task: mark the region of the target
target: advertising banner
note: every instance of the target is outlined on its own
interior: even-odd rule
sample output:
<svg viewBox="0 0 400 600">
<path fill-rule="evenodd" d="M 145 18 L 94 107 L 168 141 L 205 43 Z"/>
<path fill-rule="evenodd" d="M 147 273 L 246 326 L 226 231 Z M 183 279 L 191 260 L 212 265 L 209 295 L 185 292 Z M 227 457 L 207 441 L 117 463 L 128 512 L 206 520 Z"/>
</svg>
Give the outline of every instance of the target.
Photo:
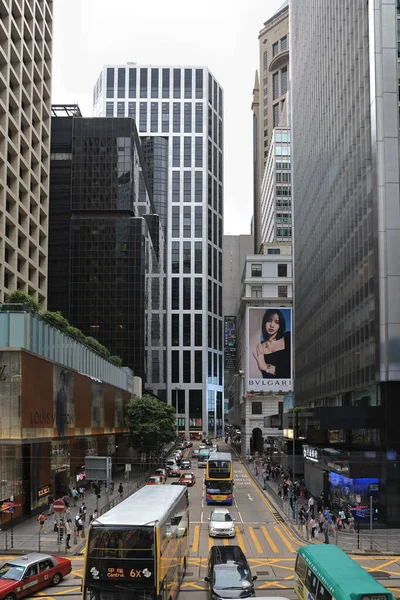
<svg viewBox="0 0 400 600">
<path fill-rule="evenodd" d="M 249 307 L 247 314 L 247 391 L 252 392 L 268 391 L 276 393 L 285 393 L 293 390 L 292 379 L 292 308 L 286 308 L 269 307 Z"/>
<path fill-rule="evenodd" d="M 224 367 L 226 370 L 230 370 L 234 371 L 236 368 L 236 345 L 237 341 L 236 332 L 236 316 L 224 316 Z"/>
</svg>

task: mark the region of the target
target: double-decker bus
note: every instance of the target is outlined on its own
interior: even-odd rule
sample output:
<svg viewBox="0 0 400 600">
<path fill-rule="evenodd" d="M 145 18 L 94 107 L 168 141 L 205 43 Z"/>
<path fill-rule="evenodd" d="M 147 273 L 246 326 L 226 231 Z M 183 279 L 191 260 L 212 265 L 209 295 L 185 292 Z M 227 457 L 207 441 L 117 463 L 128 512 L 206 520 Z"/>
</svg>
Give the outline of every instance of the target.
<svg viewBox="0 0 400 600">
<path fill-rule="evenodd" d="M 189 549 L 189 514 L 186 487 L 171 485 L 162 486 L 146 486 L 92 522 L 88 532 L 86 548 L 83 583 L 83 600 L 174 600 L 178 593 L 186 568 Z"/>
<path fill-rule="evenodd" d="M 295 570 L 294 591 L 300 600 L 308 600 L 312 598 L 316 600 L 394 600 L 393 595 L 337 546 L 333 545 L 308 545 L 299 548 L 296 561 Z"/>
<path fill-rule="evenodd" d="M 207 462 L 205 479 L 206 493 L 206 504 L 218 503 L 232 504 L 233 500 L 233 466 L 231 453 L 225 452 L 212 452 Z"/>
</svg>

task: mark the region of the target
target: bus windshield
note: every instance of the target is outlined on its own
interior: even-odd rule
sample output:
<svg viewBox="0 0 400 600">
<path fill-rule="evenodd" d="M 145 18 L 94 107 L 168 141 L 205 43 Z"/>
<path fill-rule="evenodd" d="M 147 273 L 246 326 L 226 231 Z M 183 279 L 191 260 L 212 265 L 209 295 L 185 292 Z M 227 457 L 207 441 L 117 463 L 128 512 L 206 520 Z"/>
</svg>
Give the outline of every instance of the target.
<svg viewBox="0 0 400 600">
<path fill-rule="evenodd" d="M 228 494 L 232 492 L 232 481 L 216 480 L 206 480 L 206 494 Z"/>
<path fill-rule="evenodd" d="M 219 479 L 226 478 L 226 479 L 231 478 L 231 469 L 232 463 L 226 460 L 216 460 L 211 457 L 208 462 L 207 468 L 208 470 L 208 476 L 213 479 L 214 477 Z"/>
<path fill-rule="evenodd" d="M 88 553 L 88 557 L 99 559 L 115 558 L 128 559 L 154 558 L 154 529 L 150 527 L 137 527 L 126 529 L 121 528 L 119 529 L 115 528 L 110 529 L 102 527 L 94 527 L 91 532 Z"/>
</svg>

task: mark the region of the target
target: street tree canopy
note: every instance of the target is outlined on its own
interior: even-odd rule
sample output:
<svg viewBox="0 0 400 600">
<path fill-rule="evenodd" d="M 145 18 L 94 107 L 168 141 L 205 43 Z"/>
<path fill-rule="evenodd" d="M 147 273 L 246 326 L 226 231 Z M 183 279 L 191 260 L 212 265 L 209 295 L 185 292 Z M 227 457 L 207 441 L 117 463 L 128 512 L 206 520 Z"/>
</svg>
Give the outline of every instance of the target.
<svg viewBox="0 0 400 600">
<path fill-rule="evenodd" d="M 129 430 L 130 442 L 133 447 L 147 452 L 152 451 L 160 451 L 163 446 L 168 443 L 175 440 L 176 436 L 176 418 L 175 410 L 169 405 L 151 396 L 146 395 L 142 397 L 135 397 L 129 404 L 127 408 L 126 424 Z"/>
</svg>

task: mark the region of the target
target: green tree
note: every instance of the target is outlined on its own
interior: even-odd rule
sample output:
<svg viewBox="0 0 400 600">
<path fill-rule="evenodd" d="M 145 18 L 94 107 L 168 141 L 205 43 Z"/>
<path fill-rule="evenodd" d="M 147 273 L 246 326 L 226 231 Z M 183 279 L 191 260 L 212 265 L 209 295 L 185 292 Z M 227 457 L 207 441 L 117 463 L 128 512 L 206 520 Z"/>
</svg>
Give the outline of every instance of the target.
<svg viewBox="0 0 400 600">
<path fill-rule="evenodd" d="M 82 331 L 74 326 L 69 325 L 66 329 L 66 333 L 77 340 L 77 341 L 85 343 L 86 339 L 86 337 Z"/>
<path fill-rule="evenodd" d="M 153 451 L 158 452 L 167 443 L 176 440 L 176 414 L 173 407 L 151 396 L 146 395 L 142 397 L 135 397 L 127 406 L 126 424 L 129 430 L 130 443 L 133 448 L 143 448 L 146 452 Z"/>
<path fill-rule="evenodd" d="M 122 359 L 118 356 L 116 355 L 112 355 L 114 356 L 110 356 L 109 359 L 113 364 L 119 367 L 121 367 L 123 366 L 123 362 Z"/>
<path fill-rule="evenodd" d="M 24 306 L 24 308 L 28 310 L 34 314 L 38 314 L 40 307 L 39 302 L 34 297 L 27 293 L 20 290 L 15 290 L 8 293 L 5 297 L 5 304 L 20 304 Z"/>
<path fill-rule="evenodd" d="M 110 351 L 96 339 L 90 336 L 87 336 L 85 340 L 86 345 L 87 345 L 93 349 L 106 358 L 110 358 Z"/>
<path fill-rule="evenodd" d="M 53 326 L 63 331 L 67 332 L 67 330 L 70 325 L 68 320 L 64 317 L 60 311 L 47 311 L 40 314 L 41 318 L 48 323 Z"/>
</svg>

